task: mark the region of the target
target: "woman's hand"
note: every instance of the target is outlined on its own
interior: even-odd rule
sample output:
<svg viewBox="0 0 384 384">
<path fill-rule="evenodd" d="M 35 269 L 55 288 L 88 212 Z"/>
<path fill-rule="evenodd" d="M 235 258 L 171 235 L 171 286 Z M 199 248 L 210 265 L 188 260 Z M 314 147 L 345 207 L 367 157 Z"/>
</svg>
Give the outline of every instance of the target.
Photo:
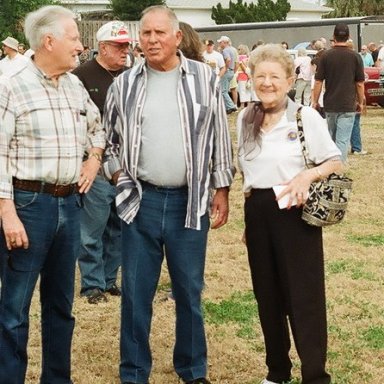
<svg viewBox="0 0 384 384">
<path fill-rule="evenodd" d="M 286 187 L 280 194 L 276 196 L 276 200 L 279 200 L 286 195 L 290 197 L 287 205 L 287 209 L 290 209 L 296 203 L 297 208 L 304 205 L 308 197 L 309 188 L 312 182 L 319 178 L 317 172 L 314 172 L 314 168 L 310 169 L 306 169 L 301 172 L 297 175 L 289 182 L 285 183 Z"/>
<path fill-rule="evenodd" d="M 287 210 L 294 204 L 294 200 L 297 200 L 296 205 L 299 207 L 305 204 L 308 197 L 309 188 L 312 182 L 318 181 L 323 179 L 327 177 L 332 173 L 339 173 L 343 171 L 344 167 L 342 162 L 336 158 L 332 160 L 328 160 L 321 164 L 312 168 L 303 170 L 298 174 L 290 181 L 283 184 L 287 186 L 278 196 L 277 194 L 276 200 L 282 199 L 281 198 L 286 195 L 289 195 L 289 200 L 287 206 Z"/>
</svg>

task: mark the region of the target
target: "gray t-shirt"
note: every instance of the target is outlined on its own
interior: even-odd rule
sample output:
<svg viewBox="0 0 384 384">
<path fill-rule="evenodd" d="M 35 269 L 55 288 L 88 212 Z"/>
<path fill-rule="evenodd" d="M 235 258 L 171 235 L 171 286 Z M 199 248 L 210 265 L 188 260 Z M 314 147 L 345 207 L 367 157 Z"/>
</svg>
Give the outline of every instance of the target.
<svg viewBox="0 0 384 384">
<path fill-rule="evenodd" d="M 186 163 L 185 158 L 181 123 L 179 107 L 177 96 L 177 89 L 180 76 L 180 71 L 179 66 L 172 70 L 164 72 L 158 71 L 148 67 L 148 75 L 147 94 L 143 109 L 141 146 L 138 167 L 138 178 L 155 185 L 167 187 L 179 187 L 187 184 L 186 171 Z"/>
</svg>

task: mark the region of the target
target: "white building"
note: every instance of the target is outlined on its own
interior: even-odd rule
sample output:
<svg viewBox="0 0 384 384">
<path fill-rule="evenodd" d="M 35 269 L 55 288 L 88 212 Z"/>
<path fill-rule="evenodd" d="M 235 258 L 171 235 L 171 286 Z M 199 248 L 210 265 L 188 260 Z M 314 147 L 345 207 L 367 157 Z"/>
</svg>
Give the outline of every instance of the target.
<svg viewBox="0 0 384 384">
<path fill-rule="evenodd" d="M 220 2 L 224 8 L 229 8 L 229 0 L 166 0 L 167 6 L 174 10 L 180 20 L 188 23 L 195 27 L 201 27 L 215 25 L 215 23 L 211 18 L 211 9 Z M 320 20 L 322 15 L 329 13 L 333 9 L 319 5 L 319 0 L 289 0 L 291 5 L 291 9 L 287 16 L 287 20 Z M 105 10 L 109 9 L 110 0 L 61 0 L 62 4 L 67 6 L 76 12 L 85 12 L 90 11 Z M 253 0 L 247 0 L 248 5 Z"/>
<path fill-rule="evenodd" d="M 167 5 L 174 10 L 180 20 L 188 23 L 195 27 L 201 27 L 215 25 L 215 22 L 211 19 L 212 7 L 217 5 L 220 2 L 224 9 L 229 7 L 229 0 L 167 0 Z M 289 0 L 291 5 L 291 9 L 287 16 L 287 20 L 316 20 L 321 19 L 322 15 L 326 14 L 332 11 L 332 8 L 330 8 L 314 4 L 308 1 L 298 0 Z M 252 4 L 252 0 L 246 2 Z"/>
</svg>

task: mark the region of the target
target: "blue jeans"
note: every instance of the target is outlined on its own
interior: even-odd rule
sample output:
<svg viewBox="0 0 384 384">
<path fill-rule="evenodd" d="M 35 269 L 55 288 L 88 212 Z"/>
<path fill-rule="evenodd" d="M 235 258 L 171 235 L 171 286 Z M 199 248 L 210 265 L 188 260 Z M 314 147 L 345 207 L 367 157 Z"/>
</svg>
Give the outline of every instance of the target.
<svg viewBox="0 0 384 384">
<path fill-rule="evenodd" d="M 46 194 L 15 190 L 14 199 L 18 215 L 26 230 L 29 240 L 29 249 L 20 248 L 6 251 L 4 237 L 1 236 L 0 252 L 7 254 L 8 258 L 3 275 L 0 305 L 0 384 L 24 384 L 27 365 L 27 348 L 29 324 L 29 310 L 35 286 L 40 274 L 40 288 L 42 343 L 42 371 L 40 384 L 72 384 L 70 377 L 71 343 L 75 320 L 72 314 L 76 262 L 80 241 L 80 231 L 79 224 L 81 204 L 81 198 L 78 194 L 63 198 L 59 198 Z"/>
<path fill-rule="evenodd" d="M 326 117 L 328 125 L 329 132 L 333 140 L 341 152 L 343 162 L 346 162 L 348 153 L 355 116 L 355 112 L 345 112 L 341 113 L 333 112 L 326 112 Z"/>
<path fill-rule="evenodd" d="M 116 187 L 112 185 L 101 176 L 97 176 L 90 190 L 83 198 L 83 207 L 80 218 L 81 236 L 81 245 L 78 262 L 81 274 L 81 294 L 86 295 L 89 290 L 97 288 L 103 291 L 110 288 L 116 281 L 117 273 L 121 263 L 121 221 L 116 212 L 115 198 L 116 194 Z"/>
<path fill-rule="evenodd" d="M 236 108 L 236 107 L 231 98 L 229 95 L 230 85 L 230 83 L 234 76 L 234 74 L 233 70 L 228 69 L 221 78 L 220 80 L 221 84 L 221 90 L 223 95 L 226 111 Z"/>
<path fill-rule="evenodd" d="M 207 364 L 207 350 L 201 304 L 201 300 L 209 219 L 208 214 L 202 217 L 202 230 L 196 230 L 185 228 L 188 192 L 186 188 L 159 188 L 145 184 L 139 212 L 130 225 L 123 223 L 122 232 L 123 246 L 122 263 L 122 307 L 121 330 L 121 353 L 120 376 L 122 382 L 148 383 L 152 362 L 149 340 L 152 312 L 152 304 L 156 290 L 165 253 L 172 285 L 176 307 L 176 339 L 173 356 L 174 367 L 178 375 L 185 381 L 206 376 Z"/>
<path fill-rule="evenodd" d="M 351 142 L 351 148 L 352 152 L 361 152 L 362 150 L 362 146 L 360 128 L 361 113 L 357 113 L 356 112 L 353 126 L 350 144 Z"/>
</svg>

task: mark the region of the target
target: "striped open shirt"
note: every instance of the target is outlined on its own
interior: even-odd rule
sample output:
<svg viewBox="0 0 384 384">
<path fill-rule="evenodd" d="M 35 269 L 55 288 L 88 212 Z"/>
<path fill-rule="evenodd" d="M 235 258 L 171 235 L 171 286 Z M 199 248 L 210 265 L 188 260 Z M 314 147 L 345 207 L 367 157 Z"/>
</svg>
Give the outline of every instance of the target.
<svg viewBox="0 0 384 384">
<path fill-rule="evenodd" d="M 26 67 L 9 75 L 0 76 L 0 198 L 9 199 L 13 197 L 12 177 L 27 180 L 37 180 L 55 184 L 72 184 L 78 181 L 83 157 L 85 149 L 91 147 L 105 148 L 105 132 L 101 124 L 99 111 L 82 84 L 76 76 L 66 73 L 59 77 L 57 86 L 49 79 L 30 61 Z"/>
<path fill-rule="evenodd" d="M 181 62 L 180 69 L 180 78 L 177 91 L 177 96 L 182 124 L 187 170 L 188 196 L 188 205 L 185 225 L 187 228 L 200 229 L 200 218 L 207 212 L 210 202 L 210 188 L 219 188 L 229 186 L 232 182 L 235 171 L 232 162 L 232 151 L 225 108 L 218 83 L 218 79 L 210 67 L 205 64 L 187 59 L 179 52 Z M 147 72 L 145 62 L 119 76 L 109 90 L 104 111 L 104 124 L 107 134 L 106 161 L 104 165 L 105 173 L 110 179 L 115 172 L 122 170 L 118 180 L 116 204 L 119 215 L 127 224 L 133 221 L 140 206 L 142 191 L 141 185 L 137 177 L 138 162 L 141 140 L 141 121 L 146 94 Z M 163 95 L 159 95 L 159 104 L 166 95 L 166 88 Z"/>
</svg>

